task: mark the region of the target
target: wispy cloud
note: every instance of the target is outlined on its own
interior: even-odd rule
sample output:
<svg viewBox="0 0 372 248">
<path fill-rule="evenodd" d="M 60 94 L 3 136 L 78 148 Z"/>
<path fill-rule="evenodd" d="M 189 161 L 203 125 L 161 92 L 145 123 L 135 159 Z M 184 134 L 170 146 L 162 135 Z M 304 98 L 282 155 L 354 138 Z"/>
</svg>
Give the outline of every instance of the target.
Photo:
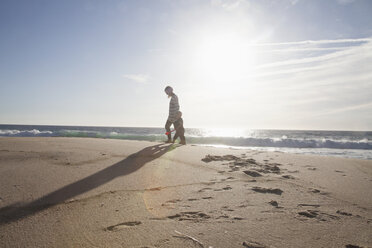
<svg viewBox="0 0 372 248">
<path fill-rule="evenodd" d="M 366 103 L 358 104 L 344 107 L 338 108 L 333 109 L 328 111 L 322 112 L 318 114 L 319 116 L 324 115 L 329 115 L 333 114 L 346 112 L 350 111 L 354 111 L 366 109 L 372 109 L 372 102 L 368 102 Z"/>
<path fill-rule="evenodd" d="M 123 77 L 132 81 L 134 81 L 140 83 L 147 83 L 149 78 L 149 76 L 144 74 L 124 74 Z"/>
<path fill-rule="evenodd" d="M 365 116 L 372 112 L 372 38 L 367 38 L 357 39 L 327 40 L 316 41 L 286 42 L 284 47 L 285 53 L 268 54 L 269 59 L 249 71 L 250 75 L 245 78 L 247 90 L 255 90 L 261 99 L 264 95 L 268 96 L 265 103 L 274 102 L 278 113 L 284 116 L 290 113 L 300 113 L 292 121 L 305 124 L 314 122 L 314 118 L 342 127 L 344 123 L 350 123 L 348 115 Z M 361 118 L 361 122 L 354 124 L 359 126 L 368 125 L 365 119 Z M 261 48 L 269 50 L 282 48 L 266 46 Z M 260 57 L 266 54 L 258 53 Z M 323 49 L 324 44 L 328 46 Z M 323 126 L 320 122 L 319 127 Z M 241 89 L 242 92 L 247 92 Z"/>
<path fill-rule="evenodd" d="M 318 62 L 325 61 L 342 56 L 344 56 L 352 53 L 354 51 L 347 49 L 345 50 L 341 50 L 341 51 L 323 55 L 319 56 L 310 57 L 297 59 L 291 59 L 283 61 L 275 62 L 262 65 L 256 67 L 256 69 L 264 69 L 273 67 L 286 66 L 295 66 L 300 64 L 304 64 Z"/>
<path fill-rule="evenodd" d="M 285 79 L 276 77 L 276 80 L 288 82 L 297 82 L 296 85 L 313 85 L 326 84 L 328 85 L 335 82 L 356 82 L 358 86 L 361 83 L 367 83 L 371 81 L 372 72 L 369 65 L 372 63 L 372 41 L 364 44 L 353 47 L 348 47 L 343 50 L 336 52 L 324 54 L 320 56 L 310 57 L 303 58 L 303 54 L 300 59 L 291 59 L 263 65 L 257 68 L 256 77 L 264 77 L 280 75 L 285 75 Z"/>
<path fill-rule="evenodd" d="M 370 42 L 372 39 L 372 38 L 360 38 L 358 39 L 344 39 L 324 40 L 307 40 L 301 41 L 287 42 L 267 43 L 253 43 L 249 45 L 254 46 L 276 46 L 291 45 L 289 46 L 298 45 L 308 45 L 313 44 L 311 45 L 330 44 L 349 43 L 355 43 Z"/>
<path fill-rule="evenodd" d="M 306 64 L 313 64 L 315 67 L 315 63 L 323 62 L 336 59 L 347 56 L 352 56 L 359 53 L 361 49 L 364 51 L 365 48 L 371 46 L 372 40 L 371 38 L 364 38 L 360 39 L 346 39 L 330 40 L 308 41 L 293 42 L 279 43 L 270 43 L 276 45 L 281 44 L 292 45 L 288 47 L 283 49 L 274 49 L 274 51 L 279 51 L 281 50 L 288 53 L 288 55 L 293 57 L 288 59 L 283 60 L 281 59 L 275 62 L 271 62 L 257 66 L 255 69 L 264 69 L 276 67 L 290 66 L 292 67 L 301 65 Z M 300 56 L 296 56 L 298 52 L 311 52 L 309 51 L 319 52 L 323 53 L 316 55 L 311 54 L 307 56 L 302 55 Z M 340 43 L 349 44 L 346 46 L 340 47 L 336 45 Z M 326 44 L 330 47 L 316 47 L 322 44 Z M 308 46 L 303 47 L 304 43 Z M 302 47 L 298 47 L 298 45 L 302 45 Z M 271 51 L 270 49 L 266 51 Z"/>
<path fill-rule="evenodd" d="M 296 52 L 310 52 L 329 51 L 337 51 L 344 50 L 351 47 L 305 47 L 303 48 L 291 48 L 273 49 L 267 49 L 257 52 L 266 53 L 279 53 Z"/>
</svg>

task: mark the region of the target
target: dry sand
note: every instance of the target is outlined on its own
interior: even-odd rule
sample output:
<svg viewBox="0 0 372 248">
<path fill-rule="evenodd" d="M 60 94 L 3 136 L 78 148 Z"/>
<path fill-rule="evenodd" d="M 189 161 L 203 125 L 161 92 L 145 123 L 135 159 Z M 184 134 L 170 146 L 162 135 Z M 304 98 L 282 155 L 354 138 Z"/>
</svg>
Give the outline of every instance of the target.
<svg viewBox="0 0 372 248">
<path fill-rule="evenodd" d="M 276 152 L 264 152 L 193 146 L 168 145 L 150 142 L 81 138 L 0 138 L 0 247 L 228 247 L 372 247 L 372 161 L 288 154 Z"/>
</svg>

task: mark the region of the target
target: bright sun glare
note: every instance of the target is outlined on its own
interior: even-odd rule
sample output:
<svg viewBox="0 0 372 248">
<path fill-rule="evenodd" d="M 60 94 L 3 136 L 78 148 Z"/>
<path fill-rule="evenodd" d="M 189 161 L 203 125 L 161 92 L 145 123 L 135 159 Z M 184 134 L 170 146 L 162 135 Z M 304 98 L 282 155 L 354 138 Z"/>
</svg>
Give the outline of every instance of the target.
<svg viewBox="0 0 372 248">
<path fill-rule="evenodd" d="M 220 81 L 232 81 L 237 80 L 247 74 L 252 68 L 254 64 L 254 51 L 245 40 L 243 37 L 235 33 L 228 34 L 224 33 L 219 33 L 215 34 L 208 34 L 203 36 L 196 50 L 195 61 L 196 70 L 200 76 L 207 80 Z"/>
</svg>

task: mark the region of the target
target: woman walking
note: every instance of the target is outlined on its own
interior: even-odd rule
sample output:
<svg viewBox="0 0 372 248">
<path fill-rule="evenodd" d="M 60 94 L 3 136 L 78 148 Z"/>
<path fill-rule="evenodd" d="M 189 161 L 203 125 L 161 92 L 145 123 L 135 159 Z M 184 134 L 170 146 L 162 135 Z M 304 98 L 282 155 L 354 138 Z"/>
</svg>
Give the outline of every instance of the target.
<svg viewBox="0 0 372 248">
<path fill-rule="evenodd" d="M 179 110 L 180 108 L 177 95 L 173 92 L 173 88 L 169 86 L 168 85 L 165 89 L 165 93 L 167 94 L 170 99 L 171 97 L 169 108 L 169 115 L 167 121 L 165 125 L 165 128 L 167 132 L 168 139 L 165 143 L 174 143 L 175 140 L 172 141 L 170 126 L 173 124 L 174 127 L 181 140 L 180 144 L 186 145 L 185 135 L 184 137 L 183 119 L 182 121 L 179 120 L 181 117 L 179 113 L 180 112 Z"/>
</svg>

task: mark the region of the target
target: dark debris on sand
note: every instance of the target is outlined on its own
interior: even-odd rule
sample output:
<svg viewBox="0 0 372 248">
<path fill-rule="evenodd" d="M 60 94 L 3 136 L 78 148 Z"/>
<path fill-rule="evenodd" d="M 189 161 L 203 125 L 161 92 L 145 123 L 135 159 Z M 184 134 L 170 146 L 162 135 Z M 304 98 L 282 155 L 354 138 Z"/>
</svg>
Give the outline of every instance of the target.
<svg viewBox="0 0 372 248">
<path fill-rule="evenodd" d="M 232 155 L 216 156 L 208 154 L 204 158 L 200 159 L 204 162 L 208 163 L 212 161 L 228 161 L 230 162 L 226 164 L 230 167 L 231 171 L 239 171 L 240 169 L 244 169 L 248 168 L 251 170 L 245 170 L 244 173 L 251 176 L 256 177 L 262 175 L 259 173 L 263 173 L 265 174 L 269 173 L 280 174 L 281 172 L 280 168 L 278 167 L 282 164 L 274 163 L 260 163 L 254 159 L 250 158 L 246 158 L 245 156 L 240 158 L 236 156 Z"/>
</svg>

